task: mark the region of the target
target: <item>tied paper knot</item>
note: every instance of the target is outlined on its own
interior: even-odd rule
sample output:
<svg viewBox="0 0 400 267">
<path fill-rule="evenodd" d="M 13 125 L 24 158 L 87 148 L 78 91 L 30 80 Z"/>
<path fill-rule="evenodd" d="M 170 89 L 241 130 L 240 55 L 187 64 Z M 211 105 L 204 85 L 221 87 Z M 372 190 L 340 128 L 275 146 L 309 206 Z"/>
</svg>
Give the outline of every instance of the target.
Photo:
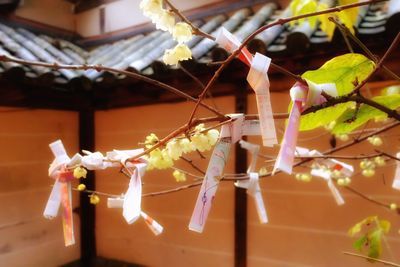
<svg viewBox="0 0 400 267">
<path fill-rule="evenodd" d="M 241 140 L 239 143 L 243 149 L 250 151 L 252 156 L 251 162 L 248 168 L 247 172 L 249 175 L 249 180 L 245 181 L 238 180 L 234 185 L 241 188 L 247 189 L 247 194 L 254 198 L 255 203 L 257 211 L 261 224 L 268 223 L 268 218 L 261 192 L 261 188 L 259 184 L 259 174 L 255 170 L 260 147 L 259 145 L 254 144 Z"/>
<path fill-rule="evenodd" d="M 136 149 L 134 150 L 116 150 L 107 153 L 107 158 L 113 161 L 118 161 L 124 166 L 130 169 L 132 174 L 131 175 L 129 184 L 127 192 L 125 194 L 123 202 L 123 216 L 129 225 L 133 223 L 141 216 L 141 209 L 142 187 L 142 177 L 144 176 L 147 165 L 147 161 L 143 158 L 140 158 L 134 161 L 128 161 L 129 158 L 134 157 L 138 155 L 143 152 L 143 149 Z"/>
<path fill-rule="evenodd" d="M 326 181 L 329 188 L 335 200 L 338 205 L 343 205 L 345 202 L 339 191 L 336 187 L 332 179 L 332 171 L 336 170 L 342 174 L 349 177 L 355 172 L 353 166 L 337 160 L 333 159 L 328 159 L 319 158 L 314 160 L 320 168 L 313 168 L 311 171 L 311 175 L 316 176 L 322 178 Z M 311 151 L 305 148 L 296 147 L 296 156 L 320 156 L 323 154 L 316 150 Z"/>
<path fill-rule="evenodd" d="M 298 82 L 291 88 L 290 93 L 292 104 L 287 126 L 282 140 L 280 149 L 274 166 L 273 173 L 275 173 L 278 169 L 286 173 L 291 174 L 293 165 L 300 123 L 301 112 L 305 109 L 311 106 L 323 103 L 327 101 L 322 95 L 322 91 L 333 97 L 337 97 L 337 92 L 335 84 L 316 84 L 307 80 L 307 84 L 303 84 Z"/>
<path fill-rule="evenodd" d="M 51 192 L 43 214 L 45 218 L 50 219 L 54 218 L 57 216 L 60 205 L 63 207 L 62 217 L 65 246 L 69 246 L 75 244 L 73 224 L 71 185 L 71 181 L 73 177 L 72 171 L 68 171 L 67 168 L 71 161 L 66 152 L 63 144 L 60 139 L 48 145 L 50 148 L 55 158 L 49 169 L 49 176 L 55 180 L 55 182 Z"/>
<path fill-rule="evenodd" d="M 139 215 L 145 220 L 146 224 L 149 228 L 155 235 L 159 235 L 163 232 L 163 228 L 158 222 L 144 212 L 142 210 Z M 123 208 L 124 204 L 124 200 L 125 198 L 123 194 L 121 197 L 113 198 L 108 198 L 107 204 L 108 208 Z"/>
<path fill-rule="evenodd" d="M 269 90 L 270 86 L 269 78 L 267 73 L 271 62 L 270 58 L 259 53 L 256 53 L 254 57 L 247 49 L 246 47 L 243 47 L 238 56 L 240 60 L 250 67 L 250 69 L 247 77 L 247 81 L 254 91 L 256 95 L 256 100 L 260 123 L 263 145 L 270 147 L 278 143 L 276 136 L 275 122 L 274 122 Z M 218 44 L 229 52 L 232 53 L 241 46 L 241 42 L 231 33 L 223 27 L 222 27 L 217 36 L 216 41 Z"/>
</svg>

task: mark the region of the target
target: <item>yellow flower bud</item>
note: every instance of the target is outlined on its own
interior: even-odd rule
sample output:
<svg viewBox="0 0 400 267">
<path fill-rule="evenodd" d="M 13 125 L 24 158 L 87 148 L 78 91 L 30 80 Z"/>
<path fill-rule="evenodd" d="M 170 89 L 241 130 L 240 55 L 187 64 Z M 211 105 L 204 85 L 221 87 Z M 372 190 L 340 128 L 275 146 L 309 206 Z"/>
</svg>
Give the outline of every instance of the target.
<svg viewBox="0 0 400 267">
<path fill-rule="evenodd" d="M 77 187 L 78 190 L 80 191 L 84 191 L 86 188 L 85 184 L 79 184 Z"/>
<path fill-rule="evenodd" d="M 97 205 L 100 201 L 100 199 L 98 195 L 94 193 L 89 196 L 90 198 L 90 203 L 94 205 Z"/>
<path fill-rule="evenodd" d="M 87 170 L 85 168 L 81 167 L 76 167 L 73 172 L 73 176 L 78 179 L 82 178 L 86 178 L 87 172 Z"/>
</svg>

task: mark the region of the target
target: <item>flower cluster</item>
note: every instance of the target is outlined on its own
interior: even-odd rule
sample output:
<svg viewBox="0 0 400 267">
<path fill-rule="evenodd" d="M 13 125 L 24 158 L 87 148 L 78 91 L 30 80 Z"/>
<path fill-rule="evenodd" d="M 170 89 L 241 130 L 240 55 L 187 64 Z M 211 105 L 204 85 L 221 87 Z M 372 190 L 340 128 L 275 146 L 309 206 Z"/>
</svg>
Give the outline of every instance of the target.
<svg viewBox="0 0 400 267">
<path fill-rule="evenodd" d="M 362 175 L 366 177 L 371 177 L 375 175 L 375 170 L 376 166 L 377 166 L 381 167 L 386 165 L 385 159 L 379 156 L 378 156 L 371 160 L 365 159 L 360 162 L 360 167 L 362 170 Z"/>
<path fill-rule="evenodd" d="M 169 168 L 173 166 L 173 161 L 178 159 L 184 154 L 192 152 L 196 150 L 203 152 L 211 149 L 213 145 L 217 142 L 219 134 L 219 130 L 212 129 L 205 132 L 204 124 L 199 124 L 201 125 L 196 126 L 190 138 L 184 137 L 180 137 L 172 139 L 165 145 L 165 148 L 157 148 L 150 152 L 148 158 L 148 169 L 165 169 Z M 156 135 L 152 133 L 148 136 L 146 138 L 145 144 L 148 149 L 159 141 Z"/>
<path fill-rule="evenodd" d="M 191 51 L 185 43 L 189 41 L 192 37 L 192 29 L 190 25 L 184 22 L 180 22 L 176 23 L 174 13 L 168 10 L 163 8 L 163 4 L 162 0 L 143 0 L 140 2 L 140 6 L 145 16 L 149 17 L 156 26 L 156 28 L 161 30 L 170 32 L 174 39 L 179 43 L 172 49 L 167 49 L 164 54 L 163 59 L 164 63 L 170 65 L 176 65 L 179 61 L 191 59 L 192 56 Z"/>
</svg>

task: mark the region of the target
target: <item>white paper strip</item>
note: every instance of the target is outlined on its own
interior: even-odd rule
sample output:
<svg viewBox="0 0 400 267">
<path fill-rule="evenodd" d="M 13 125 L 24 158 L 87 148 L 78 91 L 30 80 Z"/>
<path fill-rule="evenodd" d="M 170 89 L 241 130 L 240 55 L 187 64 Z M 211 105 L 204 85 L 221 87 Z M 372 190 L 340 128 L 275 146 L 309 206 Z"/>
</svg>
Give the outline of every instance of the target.
<svg viewBox="0 0 400 267">
<path fill-rule="evenodd" d="M 394 177 L 392 187 L 395 189 L 400 190 L 400 161 L 397 160 L 396 163 L 396 168 Z M 395 157 L 400 158 L 400 152 L 395 155 L 397 156 Z"/>
<path fill-rule="evenodd" d="M 257 136 L 261 135 L 261 128 L 259 120 L 246 120 L 243 122 L 243 126 L 242 131 L 243 136 Z"/>
<path fill-rule="evenodd" d="M 151 217 L 146 214 L 147 213 L 141 212 L 141 215 L 144 219 L 147 225 L 150 229 L 156 236 L 161 234 L 163 231 L 163 227 L 156 221 Z"/>
<path fill-rule="evenodd" d="M 248 82 L 255 92 L 260 123 L 263 142 L 263 146 L 272 146 L 277 143 L 276 133 L 271 104 L 269 88 L 270 84 L 267 73 L 270 65 L 271 59 L 257 52 L 251 63 L 251 67 L 247 77 Z"/>
<path fill-rule="evenodd" d="M 220 138 L 225 138 L 230 137 L 231 139 L 232 144 L 236 143 L 237 142 L 242 138 L 242 134 L 244 118 L 244 114 L 242 113 L 238 113 L 236 114 L 228 114 L 227 116 L 231 117 L 230 118 L 234 119 L 232 123 L 225 124 L 221 127 Z"/>
<path fill-rule="evenodd" d="M 263 199 L 260 186 L 259 183 L 259 176 L 257 172 L 252 172 L 248 174 L 250 175 L 250 177 L 248 189 L 247 191 L 249 195 L 250 195 L 254 198 L 256 205 L 257 212 L 259 216 L 260 222 L 263 223 L 261 224 L 268 223 L 268 219 Z"/>
<path fill-rule="evenodd" d="M 48 219 L 52 219 L 56 217 L 57 217 L 60 205 L 61 205 L 61 186 L 60 181 L 56 180 L 53 187 L 44 211 L 43 216 Z"/>
<path fill-rule="evenodd" d="M 328 186 L 338 206 L 339 205 L 343 205 L 345 202 L 339 191 L 338 191 L 331 178 L 331 173 L 329 170 L 321 169 L 312 169 L 311 171 L 311 175 L 320 177 L 326 180 Z"/>
<path fill-rule="evenodd" d="M 126 193 L 124 198 L 123 209 L 123 216 L 129 225 L 134 222 L 140 217 L 141 207 L 142 187 L 141 174 L 143 173 L 143 169 L 145 169 L 146 165 L 145 163 L 138 163 L 131 177 L 128 189 Z"/>
<path fill-rule="evenodd" d="M 219 182 L 218 178 L 222 176 L 224 168 L 228 158 L 231 144 L 230 138 L 223 138 L 219 139 L 214 149 L 211 157 L 209 163 L 194 209 L 190 222 L 189 227 L 190 230 L 202 233 L 213 201 L 218 187 Z"/>
<path fill-rule="evenodd" d="M 67 154 L 63 144 L 61 140 L 58 140 L 48 145 L 50 148 L 55 158 L 51 165 L 49 169 L 49 176 L 54 177 L 56 171 L 58 171 L 63 165 L 67 164 L 70 160 Z M 43 216 L 48 219 L 52 219 L 56 217 L 58 213 L 59 208 L 61 204 L 61 187 L 60 182 L 56 180 L 53 187 L 48 200 L 44 211 Z"/>
</svg>

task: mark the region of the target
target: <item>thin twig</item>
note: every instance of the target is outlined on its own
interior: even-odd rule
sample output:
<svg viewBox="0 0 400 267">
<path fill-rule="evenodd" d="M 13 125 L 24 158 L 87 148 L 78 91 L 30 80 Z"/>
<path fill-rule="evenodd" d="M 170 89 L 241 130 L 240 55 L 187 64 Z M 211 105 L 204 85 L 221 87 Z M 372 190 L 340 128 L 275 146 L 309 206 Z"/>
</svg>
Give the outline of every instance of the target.
<svg viewBox="0 0 400 267">
<path fill-rule="evenodd" d="M 188 163 L 193 168 L 202 174 L 205 175 L 205 172 L 198 167 L 198 166 L 193 163 L 193 160 L 187 158 L 183 156 L 179 157 L 184 161 Z"/>
<path fill-rule="evenodd" d="M 376 63 L 379 61 L 378 57 L 372 53 L 364 43 L 353 34 L 350 31 L 346 26 L 337 21 L 338 20 L 330 16 L 329 20 L 336 24 L 337 28 L 341 31 L 341 33 L 345 35 L 349 38 L 353 40 L 364 52 L 368 57 Z M 400 81 L 400 77 L 385 66 L 383 65 L 382 67 L 386 72 L 388 74 L 393 78 Z"/>
<path fill-rule="evenodd" d="M 369 260 L 378 262 L 382 263 L 386 265 L 397 267 L 400 267 L 400 264 L 399 264 L 392 262 L 387 261 L 375 258 L 372 258 L 364 255 L 348 252 L 341 252 L 346 255 L 351 256 L 362 258 Z"/>
<path fill-rule="evenodd" d="M 92 69 L 98 71 L 105 71 L 118 74 L 122 74 L 142 81 L 153 85 L 166 90 L 190 101 L 197 103 L 197 99 L 182 91 L 176 88 L 169 85 L 145 76 L 140 74 L 125 70 L 122 70 L 101 65 L 86 65 L 88 64 L 80 65 L 73 65 L 54 63 L 50 63 L 38 61 L 23 60 L 21 59 L 5 55 L 0 55 L 0 62 L 12 62 L 24 65 L 40 66 L 49 68 L 57 70 L 61 69 L 80 70 L 87 70 Z M 224 115 L 217 110 L 207 104 L 201 103 L 200 105 L 209 110 L 213 112 L 217 115 L 223 117 Z"/>
<path fill-rule="evenodd" d="M 239 48 L 234 51 L 224 62 L 217 70 L 214 75 L 209 81 L 203 91 L 198 97 L 197 103 L 193 109 L 188 121 L 189 124 L 194 117 L 198 108 L 200 104 L 203 100 L 205 96 L 207 91 L 212 87 L 222 72 L 229 64 L 252 39 L 260 33 L 268 29 L 277 25 L 282 25 L 289 22 L 313 16 L 316 16 L 335 12 L 339 12 L 347 9 L 361 6 L 373 3 L 388 1 L 386 0 L 368 0 L 370 1 L 365 1 L 331 8 L 320 11 L 294 16 L 287 18 L 280 18 L 271 23 L 268 24 L 261 27 L 245 39 Z"/>
<path fill-rule="evenodd" d="M 164 0 L 165 3 L 170 7 L 171 11 L 177 15 L 179 17 L 185 22 L 191 26 L 193 34 L 205 37 L 206 38 L 213 40 L 215 40 L 215 37 L 203 31 L 191 23 L 191 21 L 186 18 L 169 0 Z"/>
</svg>

